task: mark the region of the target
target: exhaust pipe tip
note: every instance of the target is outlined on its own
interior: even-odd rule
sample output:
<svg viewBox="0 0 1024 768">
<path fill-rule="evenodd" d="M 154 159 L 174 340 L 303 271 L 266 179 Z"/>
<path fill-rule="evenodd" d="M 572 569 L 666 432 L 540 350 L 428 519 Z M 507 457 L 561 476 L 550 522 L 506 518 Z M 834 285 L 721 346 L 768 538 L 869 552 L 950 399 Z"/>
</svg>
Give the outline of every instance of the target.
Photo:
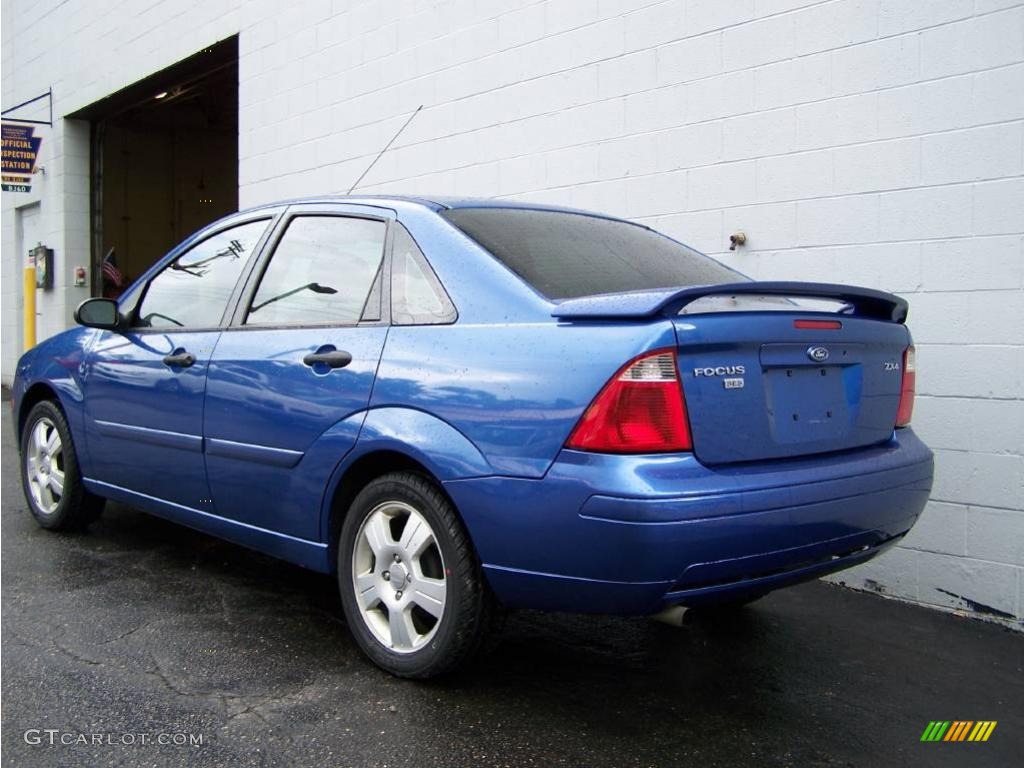
<svg viewBox="0 0 1024 768">
<path fill-rule="evenodd" d="M 688 610 L 685 606 L 669 606 L 658 613 L 652 615 L 651 618 L 669 626 L 677 627 L 682 627 L 684 622 L 684 617 Z"/>
</svg>

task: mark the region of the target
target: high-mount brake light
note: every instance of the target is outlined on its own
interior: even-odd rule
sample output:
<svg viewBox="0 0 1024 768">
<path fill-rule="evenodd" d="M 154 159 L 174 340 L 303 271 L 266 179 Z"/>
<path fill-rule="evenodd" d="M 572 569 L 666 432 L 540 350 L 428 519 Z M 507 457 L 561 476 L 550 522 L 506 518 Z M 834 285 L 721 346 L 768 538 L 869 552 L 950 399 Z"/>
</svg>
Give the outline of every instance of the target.
<svg viewBox="0 0 1024 768">
<path fill-rule="evenodd" d="M 798 319 L 793 322 L 794 328 L 801 329 L 824 330 L 837 330 L 842 328 L 842 322 L 834 320 L 820 320 Z"/>
<path fill-rule="evenodd" d="M 916 387 L 916 355 L 914 346 L 908 346 L 905 351 L 903 357 L 902 380 L 900 396 L 897 414 L 896 427 L 905 427 L 910 424 L 913 411 Z"/>
<path fill-rule="evenodd" d="M 660 351 L 646 354 L 631 361 L 614 375 L 586 410 L 567 441 L 566 447 L 582 451 L 629 454 L 691 451 L 692 443 L 684 397 L 677 369 L 675 351 Z"/>
</svg>

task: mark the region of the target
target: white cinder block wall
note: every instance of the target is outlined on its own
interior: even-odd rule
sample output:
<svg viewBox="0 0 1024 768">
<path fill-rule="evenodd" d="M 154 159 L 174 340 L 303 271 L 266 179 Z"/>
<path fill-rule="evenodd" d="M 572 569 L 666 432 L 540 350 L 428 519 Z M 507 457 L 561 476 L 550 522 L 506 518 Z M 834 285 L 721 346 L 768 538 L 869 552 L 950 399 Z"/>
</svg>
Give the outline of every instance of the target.
<svg viewBox="0 0 1024 768">
<path fill-rule="evenodd" d="M 150 2 L 4 0 L 4 105 L 54 86 L 56 114 L 64 115 L 230 34 L 240 34 L 240 196 L 243 206 L 294 195 L 345 191 L 418 105 L 425 107 L 363 181 L 359 191 L 499 196 L 595 208 L 648 222 L 758 278 L 830 280 L 890 289 L 909 297 L 919 363 L 916 428 L 936 451 L 937 480 L 927 512 L 901 547 L 840 579 L 848 583 L 927 604 L 1024 617 L 1024 173 L 1024 5 L 1010 0 L 453 0 L 358 0 Z M 74 185 L 82 183 L 81 136 L 57 124 L 44 201 L 47 224 L 74 248 L 83 227 Z M 4 374 L 11 371 L 11 289 L 4 255 Z M 749 244 L 735 254 L 726 250 L 730 233 L 746 231 Z M 14 213 L 4 200 L 5 252 Z"/>
</svg>

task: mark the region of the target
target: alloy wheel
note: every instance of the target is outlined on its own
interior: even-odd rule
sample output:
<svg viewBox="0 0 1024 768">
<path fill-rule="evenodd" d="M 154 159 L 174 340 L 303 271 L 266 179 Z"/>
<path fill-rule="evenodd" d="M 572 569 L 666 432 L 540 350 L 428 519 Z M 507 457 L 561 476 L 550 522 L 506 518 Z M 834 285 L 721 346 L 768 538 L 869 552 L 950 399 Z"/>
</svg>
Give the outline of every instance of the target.
<svg viewBox="0 0 1024 768">
<path fill-rule="evenodd" d="M 51 419 L 43 417 L 38 420 L 33 427 L 25 457 L 27 478 L 31 496 L 39 511 L 48 515 L 54 513 L 64 495 L 65 479 L 63 446 L 58 429 Z"/>
<path fill-rule="evenodd" d="M 398 501 L 386 501 L 374 507 L 363 522 L 355 538 L 352 562 L 352 584 L 361 617 L 377 641 L 394 653 L 413 653 L 429 643 L 440 625 L 444 613 L 447 594 L 446 571 L 435 534 L 425 517 L 409 504 Z"/>
</svg>

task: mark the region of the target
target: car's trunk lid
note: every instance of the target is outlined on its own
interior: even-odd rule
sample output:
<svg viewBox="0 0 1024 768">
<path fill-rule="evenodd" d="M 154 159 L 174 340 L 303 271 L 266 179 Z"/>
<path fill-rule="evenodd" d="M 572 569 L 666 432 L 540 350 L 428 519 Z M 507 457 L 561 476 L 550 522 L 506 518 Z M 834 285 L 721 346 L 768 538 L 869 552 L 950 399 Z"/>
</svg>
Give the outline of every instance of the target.
<svg viewBox="0 0 1024 768">
<path fill-rule="evenodd" d="M 892 436 L 900 396 L 902 354 L 908 343 L 905 327 L 891 322 L 843 317 L 841 327 L 829 330 L 796 328 L 794 322 L 806 316 L 786 311 L 735 315 L 715 314 L 680 317 L 674 320 L 679 346 L 679 365 L 696 456 L 706 464 L 770 459 L 844 450 L 881 442 Z"/>
</svg>

